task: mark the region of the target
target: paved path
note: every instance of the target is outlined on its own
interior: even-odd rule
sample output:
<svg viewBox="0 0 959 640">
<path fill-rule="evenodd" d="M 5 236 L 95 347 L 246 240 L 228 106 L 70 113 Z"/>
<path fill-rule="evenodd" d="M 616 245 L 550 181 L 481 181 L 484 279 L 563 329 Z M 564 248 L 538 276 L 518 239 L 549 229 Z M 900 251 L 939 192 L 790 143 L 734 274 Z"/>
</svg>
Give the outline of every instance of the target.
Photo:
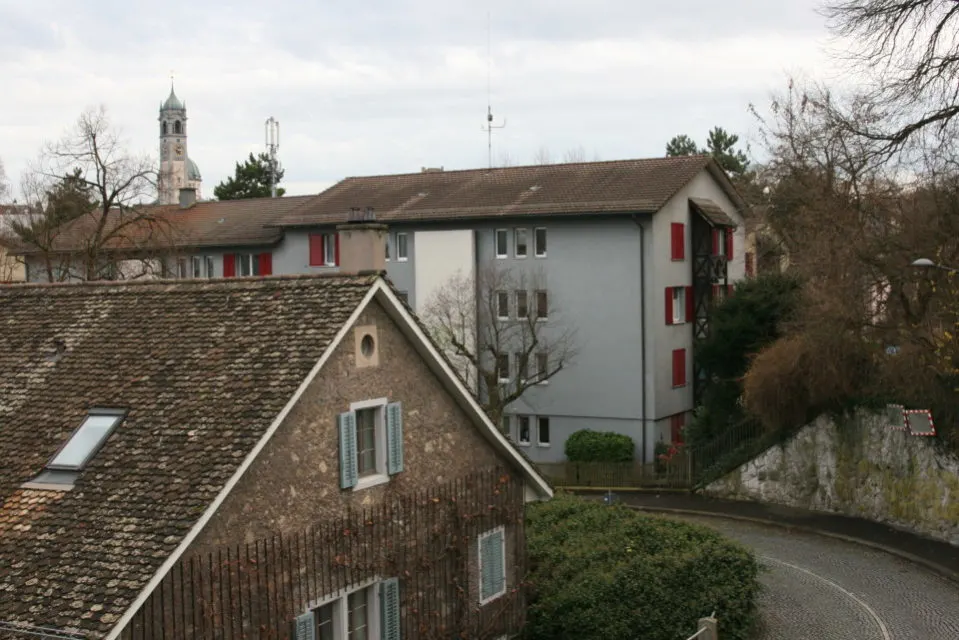
<svg viewBox="0 0 959 640">
<path fill-rule="evenodd" d="M 809 533 L 787 531 L 783 528 L 706 516 L 670 515 L 712 527 L 752 548 L 768 570 L 761 576 L 764 588 L 761 598 L 762 624 L 761 640 L 959 640 L 959 586 L 917 565 L 886 553 L 850 543 Z"/>
</svg>

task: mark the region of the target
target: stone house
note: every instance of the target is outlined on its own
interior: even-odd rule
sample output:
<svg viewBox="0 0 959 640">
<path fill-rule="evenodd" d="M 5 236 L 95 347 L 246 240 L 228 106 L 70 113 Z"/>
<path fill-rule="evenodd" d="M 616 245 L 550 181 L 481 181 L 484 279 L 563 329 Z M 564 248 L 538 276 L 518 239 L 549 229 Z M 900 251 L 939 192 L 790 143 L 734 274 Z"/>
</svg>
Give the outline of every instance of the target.
<svg viewBox="0 0 959 640">
<path fill-rule="evenodd" d="M 496 429 L 381 272 L 383 258 L 363 247 L 382 247 L 382 229 L 360 225 L 343 234 L 344 269 L 334 274 L 233 279 L 13 285 L 0 289 L 0 361 L 5 372 L 0 389 L 0 638 L 162 638 L 238 637 L 352 638 L 509 637 L 523 624 L 524 503 L 550 497 L 552 489 L 531 463 Z"/>
</svg>

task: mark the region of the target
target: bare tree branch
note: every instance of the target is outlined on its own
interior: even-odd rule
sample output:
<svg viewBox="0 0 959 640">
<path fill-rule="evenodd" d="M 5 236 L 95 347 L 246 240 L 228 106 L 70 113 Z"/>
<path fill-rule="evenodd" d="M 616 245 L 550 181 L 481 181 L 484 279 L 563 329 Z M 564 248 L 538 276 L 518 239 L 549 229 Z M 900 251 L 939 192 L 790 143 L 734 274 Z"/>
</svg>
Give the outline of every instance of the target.
<svg viewBox="0 0 959 640">
<path fill-rule="evenodd" d="M 480 268 L 476 280 L 461 272 L 454 275 L 427 300 L 421 317 L 436 341 L 446 352 L 464 379 L 476 389 L 485 408 L 492 419 L 499 425 L 506 409 L 529 390 L 548 380 L 572 364 L 577 354 L 575 327 L 570 327 L 551 298 L 544 274 L 540 271 L 502 268 L 493 263 Z"/>
</svg>

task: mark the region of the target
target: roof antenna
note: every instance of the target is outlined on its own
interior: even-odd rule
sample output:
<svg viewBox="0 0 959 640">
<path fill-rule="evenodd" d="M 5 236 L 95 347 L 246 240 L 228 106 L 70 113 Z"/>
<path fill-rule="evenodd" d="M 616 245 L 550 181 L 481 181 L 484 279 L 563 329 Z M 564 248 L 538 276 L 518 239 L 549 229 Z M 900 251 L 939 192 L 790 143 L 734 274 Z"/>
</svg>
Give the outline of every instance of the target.
<svg viewBox="0 0 959 640">
<path fill-rule="evenodd" d="M 506 120 L 504 117 L 502 125 L 493 125 L 494 119 L 491 110 L 491 38 L 490 13 L 488 10 L 487 17 L 487 38 L 488 60 L 487 87 L 488 105 L 487 124 L 480 128 L 488 133 L 488 155 L 489 169 L 493 168 L 492 149 L 492 137 L 493 129 L 501 129 L 506 127 Z"/>
<path fill-rule="evenodd" d="M 265 121 L 265 144 L 269 158 L 270 182 L 271 198 L 277 198 L 277 182 L 278 162 L 276 157 L 276 153 L 279 147 L 279 122 L 272 116 Z"/>
</svg>

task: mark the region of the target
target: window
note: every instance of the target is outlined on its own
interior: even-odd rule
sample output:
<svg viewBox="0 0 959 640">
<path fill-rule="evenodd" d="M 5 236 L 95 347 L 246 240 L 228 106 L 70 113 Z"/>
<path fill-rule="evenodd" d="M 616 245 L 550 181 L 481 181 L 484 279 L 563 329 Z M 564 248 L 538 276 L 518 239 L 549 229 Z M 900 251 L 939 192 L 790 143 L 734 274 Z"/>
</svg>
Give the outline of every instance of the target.
<svg viewBox="0 0 959 640">
<path fill-rule="evenodd" d="M 338 235 L 333 233 L 326 234 L 309 234 L 309 266 L 337 266 L 339 263 L 339 248 Z"/>
<path fill-rule="evenodd" d="M 535 256 L 541 258 L 546 257 L 547 252 L 546 235 L 546 228 L 536 228 L 534 231 L 534 252 Z"/>
<path fill-rule="evenodd" d="M 712 251 L 714 255 L 724 256 L 729 260 L 733 260 L 733 246 L 734 234 L 732 228 L 713 228 Z"/>
<path fill-rule="evenodd" d="M 163 122 L 161 127 L 161 131 L 162 135 L 167 135 L 168 133 L 168 127 L 166 122 Z"/>
<path fill-rule="evenodd" d="M 517 291 L 516 294 L 517 318 L 524 319 L 529 317 L 528 309 L 528 293 L 525 291 Z"/>
<path fill-rule="evenodd" d="M 539 384 L 547 384 L 548 380 L 544 377 L 549 374 L 548 365 L 548 353 L 544 351 L 536 353 L 536 374 L 539 380 Z"/>
<path fill-rule="evenodd" d="M 522 382 L 529 380 L 529 371 L 528 360 L 524 359 L 524 355 L 521 351 L 514 353 L 514 359 L 516 363 L 518 380 Z"/>
<path fill-rule="evenodd" d="M 496 258 L 503 259 L 508 257 L 508 231 L 505 229 L 499 229 L 495 231 L 495 250 Z"/>
<path fill-rule="evenodd" d="M 215 274 L 214 267 L 214 261 L 212 256 L 204 256 L 205 272 L 205 278 L 213 278 Z"/>
<path fill-rule="evenodd" d="M 685 254 L 685 231 L 683 223 L 671 223 L 671 259 L 674 261 L 680 261 L 684 260 Z"/>
<path fill-rule="evenodd" d="M 390 261 L 391 251 L 390 253 L 391 240 L 391 236 L 387 233 L 384 240 L 385 246 L 385 261 Z"/>
<path fill-rule="evenodd" d="M 296 618 L 294 640 L 400 640 L 400 615 L 399 582 L 396 577 L 340 592 L 336 598 Z"/>
<path fill-rule="evenodd" d="M 396 258 L 398 262 L 403 262 L 408 260 L 408 234 L 404 233 L 396 233 Z"/>
<path fill-rule="evenodd" d="M 238 277 L 245 277 L 261 275 L 260 268 L 260 262 L 256 254 L 236 254 L 236 268 Z"/>
<path fill-rule="evenodd" d="M 350 411 L 340 414 L 337 419 L 340 444 L 339 448 L 341 479 L 341 488 L 362 489 L 388 481 L 390 476 L 403 471 L 403 418 L 401 402 L 388 403 L 386 398 L 352 403 Z"/>
<path fill-rule="evenodd" d="M 499 354 L 497 357 L 497 374 L 500 382 L 508 382 L 510 377 L 509 356 L 508 354 Z"/>
<path fill-rule="evenodd" d="M 518 416 L 518 443 L 525 446 L 530 444 L 531 440 L 530 429 L 530 416 Z"/>
<path fill-rule="evenodd" d="M 497 292 L 497 318 L 501 320 L 509 319 L 509 297 L 508 292 L 502 291 Z"/>
<path fill-rule="evenodd" d="M 179 134 L 182 132 L 182 127 L 181 122 L 178 120 L 174 122 L 174 133 Z"/>
<path fill-rule="evenodd" d="M 536 292 L 536 316 L 538 320 L 546 320 L 548 317 L 548 298 L 546 290 L 541 290 Z"/>
<path fill-rule="evenodd" d="M 502 526 L 479 536 L 478 543 L 479 591 L 480 605 L 484 605 L 502 595 L 506 593 L 506 567 L 505 530 Z"/>
<path fill-rule="evenodd" d="M 192 278 L 201 278 L 201 268 L 202 262 L 201 257 L 197 256 L 193 256 L 191 260 L 192 272 Z"/>
<path fill-rule="evenodd" d="M 541 447 L 546 447 L 550 446 L 550 432 L 549 417 L 537 417 L 537 444 Z"/>
<path fill-rule="evenodd" d="M 177 261 L 177 279 L 184 279 L 188 278 L 187 258 L 179 258 Z"/>
<path fill-rule="evenodd" d="M 672 444 L 682 444 L 684 441 L 683 433 L 685 425 L 685 413 L 679 413 L 670 417 L 670 440 Z"/>
<path fill-rule="evenodd" d="M 516 258 L 526 258 L 528 253 L 527 238 L 527 229 L 523 228 L 515 229 L 515 254 Z"/>
<path fill-rule="evenodd" d="M 377 473 L 376 446 L 377 424 L 379 409 L 374 408 L 356 410 L 357 456 L 357 470 L 360 478 Z"/>
<path fill-rule="evenodd" d="M 80 471 L 98 451 L 125 415 L 125 411 L 119 410 L 92 410 L 67 442 L 47 465 L 47 469 L 71 471 Z"/>
<path fill-rule="evenodd" d="M 677 349 L 672 351 L 672 387 L 682 387 L 687 384 L 686 375 L 686 349 Z"/>
<path fill-rule="evenodd" d="M 667 325 L 683 324 L 686 320 L 686 291 L 685 287 L 667 287 L 665 301 L 665 320 Z"/>
</svg>

